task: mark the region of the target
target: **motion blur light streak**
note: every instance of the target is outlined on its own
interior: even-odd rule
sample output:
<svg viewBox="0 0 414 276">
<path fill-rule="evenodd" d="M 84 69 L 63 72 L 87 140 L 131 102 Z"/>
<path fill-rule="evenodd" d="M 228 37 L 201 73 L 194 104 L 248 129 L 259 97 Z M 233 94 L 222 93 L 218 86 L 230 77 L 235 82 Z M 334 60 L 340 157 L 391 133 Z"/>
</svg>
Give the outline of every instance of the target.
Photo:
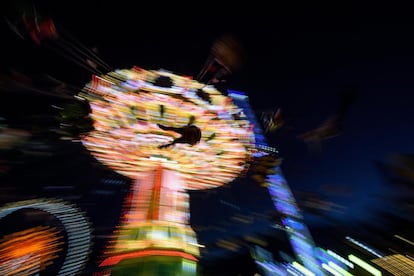
<svg viewBox="0 0 414 276">
<path fill-rule="evenodd" d="M 60 247 L 61 243 L 60 239 L 62 238 L 56 230 L 50 227 L 45 227 L 39 226 L 10 234 L 4 237 L 0 242 L 0 274 L 5 276 L 12 275 L 32 275 L 40 272 L 53 263 L 53 260 L 57 258 L 59 253 L 62 249 Z"/>
<path fill-rule="evenodd" d="M 348 259 L 362 268 L 370 273 L 375 276 L 381 276 L 382 274 L 382 272 L 366 262 L 359 258 L 354 255 L 350 254 L 349 256 L 348 254 Z"/>
<path fill-rule="evenodd" d="M 315 275 L 312 271 L 308 270 L 308 269 L 297 262 L 293 262 L 292 265 L 302 273 L 307 276 L 315 276 Z"/>
<path fill-rule="evenodd" d="M 334 252 L 328 249 L 327 252 L 328 254 L 332 256 L 336 259 L 342 263 L 343 263 L 349 267 L 352 268 L 354 268 L 354 266 L 352 262 L 350 262 L 341 256 Z"/>
<path fill-rule="evenodd" d="M 405 238 L 398 235 L 395 235 L 393 236 L 401 240 L 406 242 L 407 243 L 411 245 L 414 245 L 414 242 L 411 241 Z"/>
<path fill-rule="evenodd" d="M 64 262 L 57 275 L 66 275 L 71 276 L 81 272 L 88 259 L 91 245 L 91 231 L 89 225 L 89 221 L 83 216 L 82 212 L 71 204 L 65 202 L 60 200 L 44 199 L 36 199 L 7 204 L 0 209 L 0 219 L 18 210 L 31 208 L 40 210 L 48 213 L 56 217 L 63 225 L 66 231 L 67 237 L 67 254 Z"/>
<path fill-rule="evenodd" d="M 340 276 L 344 274 L 342 274 L 331 267 L 324 263 L 322 263 L 322 268 L 323 268 L 333 275 L 336 276 Z"/>
<path fill-rule="evenodd" d="M 365 250 L 373 255 L 380 258 L 385 256 L 384 255 L 384 254 L 379 252 L 376 250 L 366 245 L 361 242 L 356 240 L 353 238 L 347 236 L 347 237 L 344 238 L 349 241 L 359 247 Z"/>
<path fill-rule="evenodd" d="M 329 260 L 328 265 L 331 267 L 336 271 L 340 273 L 340 275 L 348 276 L 352 276 L 354 275 L 345 270 L 344 269 L 333 262 Z"/>
<path fill-rule="evenodd" d="M 181 252 L 165 250 L 142 250 L 142 251 L 131 253 L 127 253 L 122 255 L 118 255 L 113 257 L 108 258 L 100 265 L 103 266 L 107 266 L 114 265 L 118 264 L 121 260 L 126 259 L 142 257 L 149 256 L 175 256 L 184 258 L 189 260 L 196 261 L 198 260 L 190 254 L 188 254 Z"/>
</svg>

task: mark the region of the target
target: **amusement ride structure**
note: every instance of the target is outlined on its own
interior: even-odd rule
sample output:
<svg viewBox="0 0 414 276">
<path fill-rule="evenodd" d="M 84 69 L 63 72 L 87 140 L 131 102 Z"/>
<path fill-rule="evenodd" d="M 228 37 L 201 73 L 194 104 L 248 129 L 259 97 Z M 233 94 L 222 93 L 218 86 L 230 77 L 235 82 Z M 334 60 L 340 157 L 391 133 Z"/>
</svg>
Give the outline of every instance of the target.
<svg viewBox="0 0 414 276">
<path fill-rule="evenodd" d="M 114 275 L 126 271 L 133 271 L 139 275 L 152 275 L 168 271 L 172 275 L 194 275 L 200 246 L 197 242 L 196 236 L 189 224 L 189 197 L 186 191 L 196 189 L 210 189 L 230 182 L 246 169 L 250 157 L 255 149 L 253 127 L 241 108 L 234 104 L 231 98 L 221 93 L 212 86 L 208 86 L 185 76 L 180 76 L 164 70 L 152 71 L 135 67 L 130 70 L 118 70 L 104 76 L 94 77 L 78 96 L 90 102 L 91 116 L 94 121 L 94 130 L 82 138 L 83 145 L 101 162 L 116 171 L 131 178 L 133 183 L 125 205 L 125 210 L 119 226 L 114 235 L 114 240 L 108 247 L 101 267 L 109 268 Z"/>
</svg>

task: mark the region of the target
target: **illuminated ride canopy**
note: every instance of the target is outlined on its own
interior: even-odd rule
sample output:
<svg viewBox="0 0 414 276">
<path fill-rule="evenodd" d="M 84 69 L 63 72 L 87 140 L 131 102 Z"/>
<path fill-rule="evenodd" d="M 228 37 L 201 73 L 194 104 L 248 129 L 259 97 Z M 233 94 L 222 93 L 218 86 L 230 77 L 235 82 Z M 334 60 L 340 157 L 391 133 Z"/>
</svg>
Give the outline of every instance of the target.
<svg viewBox="0 0 414 276">
<path fill-rule="evenodd" d="M 148 71 L 135 67 L 130 70 L 119 70 L 100 77 L 94 77 L 78 96 L 89 101 L 92 111 L 91 116 L 94 121 L 94 130 L 82 139 L 84 145 L 100 161 L 116 171 L 133 179 L 142 178 L 142 173 L 154 170 L 159 162 L 158 158 L 173 161 L 163 165 L 178 171 L 186 184 L 185 189 L 200 189 L 216 187 L 230 182 L 242 172 L 254 146 L 254 137 L 251 124 L 241 109 L 234 104 L 229 97 L 222 94 L 212 86 L 207 86 L 188 77 L 178 75 L 165 71 Z M 157 124 L 175 127 L 182 127 L 187 125 L 191 116 L 195 117 L 194 125 L 201 129 L 202 136 L 201 141 L 193 146 L 186 144 L 176 144 L 170 147 L 160 149 L 159 146 L 166 144 L 181 136 L 176 132 L 161 129 Z"/>
</svg>

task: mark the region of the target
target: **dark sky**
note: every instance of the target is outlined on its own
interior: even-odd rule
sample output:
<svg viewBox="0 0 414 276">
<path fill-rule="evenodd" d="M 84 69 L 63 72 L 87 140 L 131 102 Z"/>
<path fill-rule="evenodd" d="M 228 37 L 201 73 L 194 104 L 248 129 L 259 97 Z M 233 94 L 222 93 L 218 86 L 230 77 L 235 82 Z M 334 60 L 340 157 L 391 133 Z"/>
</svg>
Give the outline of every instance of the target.
<svg viewBox="0 0 414 276">
<path fill-rule="evenodd" d="M 99 56 L 114 68 L 129 68 L 133 65 L 151 69 L 161 68 L 188 75 L 196 75 L 204 64 L 214 40 L 224 34 L 237 35 L 245 49 L 246 57 L 242 68 L 229 77 L 227 84 L 230 89 L 246 92 L 257 112 L 282 107 L 286 121 L 286 127 L 268 137 L 271 145 L 279 148 L 284 159 L 282 169 L 295 195 L 311 192 L 343 206 L 344 212 L 332 212 L 332 221 L 351 223 L 375 218 L 374 210 L 390 207 L 377 196 L 388 192 L 373 162 L 386 159 L 393 152 L 413 152 L 413 122 L 414 86 L 413 82 L 414 42 L 413 38 L 414 22 L 407 7 L 361 4 L 357 1 L 344 1 L 340 3 L 297 1 L 281 4 L 275 3 L 263 5 L 250 2 L 224 7 L 222 3 L 203 3 L 198 6 L 155 3 L 149 4 L 127 1 L 90 1 L 86 4 L 79 4 L 72 1 L 34 1 L 40 12 L 51 15 L 61 30 L 71 34 L 89 48 L 97 47 Z M 80 86 L 90 79 L 90 73 L 41 46 L 19 39 L 2 25 L 4 49 L 1 54 L 4 65 L 32 72 L 46 72 L 67 82 Z M 344 134 L 324 143 L 319 154 L 312 151 L 295 136 L 316 126 L 334 111 L 338 104 L 339 92 L 349 84 L 359 88 L 359 96 L 346 117 Z M 305 218 L 311 229 L 326 224 L 327 219 L 307 214 Z M 350 192 L 346 195 L 326 193 L 325 185 L 336 185 Z M 238 201 L 245 201 L 241 195 Z"/>
<path fill-rule="evenodd" d="M 185 74 L 196 75 L 206 59 L 212 42 L 222 34 L 235 34 L 240 40 L 246 52 L 244 66 L 228 79 L 228 88 L 247 92 L 254 107 L 258 112 L 281 106 L 285 114 L 287 128 L 268 137 L 272 145 L 279 147 L 285 159 L 283 169 L 289 182 L 294 189 L 320 192 L 320 186 L 331 184 L 349 187 L 353 196 L 336 199 L 349 208 L 351 219 L 363 214 L 363 206 L 369 205 L 381 181 L 372 163 L 373 160 L 386 158 L 389 153 L 412 150 L 412 121 L 413 85 L 411 80 L 414 42 L 410 34 L 414 23 L 404 7 L 361 4 L 353 1 L 335 5 L 324 2 L 310 4 L 305 1 L 298 1 L 287 4 L 277 4 L 273 7 L 248 4 L 230 8 L 210 2 L 206 7 L 177 6 L 150 4 L 134 9 L 127 0 L 105 5 L 95 0 L 83 5 L 64 2 L 37 5 L 38 9 L 53 16 L 58 25 L 89 47 L 97 47 L 101 58 L 115 68 L 129 67 L 133 65 L 154 69 L 163 68 Z M 360 94 L 346 118 L 344 134 L 323 144 L 321 154 L 311 153 L 306 146 L 294 137 L 298 134 L 316 126 L 335 110 L 338 104 L 339 93 L 346 85 L 353 85 L 359 88 Z M 90 74 L 63 59 L 42 61 L 42 54 L 35 57 L 31 51 L 25 61 L 36 61 L 45 72 L 54 73 L 68 82 L 81 84 L 90 78 Z M 22 59 L 26 55 L 14 54 L 14 59 Z"/>
</svg>

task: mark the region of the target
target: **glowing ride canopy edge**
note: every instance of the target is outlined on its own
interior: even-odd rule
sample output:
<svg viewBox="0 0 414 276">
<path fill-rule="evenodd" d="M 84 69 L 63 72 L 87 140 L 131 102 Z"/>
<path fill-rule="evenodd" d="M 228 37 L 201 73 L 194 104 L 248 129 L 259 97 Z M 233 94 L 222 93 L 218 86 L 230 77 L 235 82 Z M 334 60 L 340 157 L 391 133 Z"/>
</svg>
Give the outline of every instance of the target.
<svg viewBox="0 0 414 276">
<path fill-rule="evenodd" d="M 204 189 L 223 185 L 233 180 L 245 169 L 246 162 L 254 150 L 254 138 L 253 127 L 244 113 L 232 100 L 213 87 L 197 82 L 190 77 L 180 76 L 164 70 L 145 70 L 135 67 L 131 69 L 118 70 L 103 76 L 94 76 L 91 82 L 86 85 L 79 95 L 91 104 L 91 116 L 94 121 L 94 130 L 82 138 L 83 145 L 101 162 L 116 171 L 133 179 L 140 179 L 144 173 L 155 169 L 161 162 L 164 167 L 177 171 L 183 179 L 186 185 L 185 189 Z M 161 129 L 158 125 L 181 127 L 187 125 L 191 116 L 195 117 L 195 125 L 201 130 L 202 136 L 201 140 L 197 145 L 177 144 L 160 150 L 159 146 L 171 142 L 180 135 L 174 132 Z M 171 87 L 155 85 L 160 77 L 172 80 Z"/>
</svg>

